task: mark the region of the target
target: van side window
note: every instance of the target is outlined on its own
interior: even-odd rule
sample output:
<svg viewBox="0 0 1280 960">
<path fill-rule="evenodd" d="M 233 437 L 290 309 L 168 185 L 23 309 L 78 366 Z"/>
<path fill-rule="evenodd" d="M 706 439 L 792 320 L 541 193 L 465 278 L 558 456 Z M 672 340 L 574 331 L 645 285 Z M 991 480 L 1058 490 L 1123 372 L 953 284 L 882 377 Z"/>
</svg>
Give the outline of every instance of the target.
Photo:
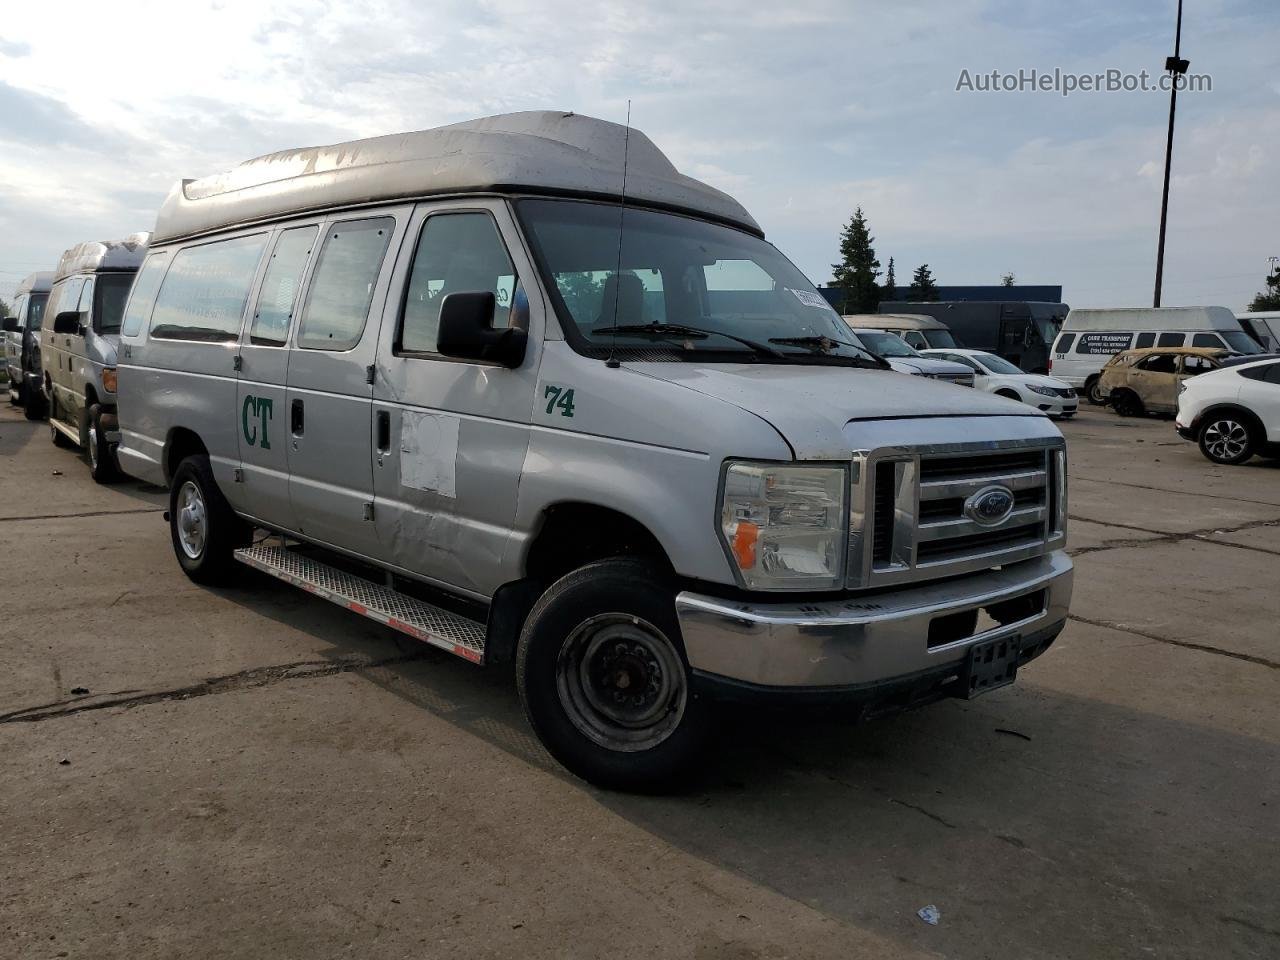
<svg viewBox="0 0 1280 960">
<path fill-rule="evenodd" d="M 316 225 L 285 230 L 279 237 L 272 253 L 260 291 L 250 331 L 251 343 L 263 345 L 282 346 L 287 341 L 290 322 L 293 315 L 303 272 L 310 256 L 319 229 Z"/>
<path fill-rule="evenodd" d="M 1220 337 L 1214 334 L 1204 333 L 1198 333 L 1193 336 L 1192 343 L 1192 347 L 1223 348 L 1225 344 Z"/>
<path fill-rule="evenodd" d="M 25 326 L 25 318 L 24 313 L 27 303 L 27 297 L 25 293 L 16 297 L 12 303 L 10 308 L 11 312 L 10 315 L 19 323 L 19 330 Z"/>
<path fill-rule="evenodd" d="M 344 221 L 328 227 L 309 287 L 299 327 L 297 345 L 302 348 L 335 351 L 349 350 L 359 342 L 365 327 L 374 289 L 395 223 L 394 218 L 384 217 L 373 219 Z"/>
<path fill-rule="evenodd" d="M 1154 347 L 1156 335 L 1154 332 L 1144 332 L 1138 334 L 1134 346 L 1139 349 Z"/>
<path fill-rule="evenodd" d="M 245 308 L 267 235 L 256 234 L 185 248 L 176 253 L 162 283 L 155 303 L 150 330 L 151 338 L 220 342 L 235 341 L 239 336 Z"/>
<path fill-rule="evenodd" d="M 70 277 L 54 285 L 50 301 L 53 311 L 50 316 L 56 317 L 60 312 L 77 312 L 79 299 L 85 283 L 85 277 Z"/>
<path fill-rule="evenodd" d="M 153 253 L 147 257 L 134 282 L 125 310 L 122 323 L 122 335 L 128 337 L 137 336 L 148 322 L 168 263 L 168 253 Z"/>
<path fill-rule="evenodd" d="M 1076 335 L 1072 333 L 1068 333 L 1060 336 L 1054 348 L 1054 352 L 1064 354 L 1069 352 L 1075 340 Z"/>
<path fill-rule="evenodd" d="M 487 212 L 438 213 L 427 219 L 420 235 L 408 283 L 396 351 L 410 353 L 436 353 L 440 306 L 445 296 L 457 292 L 493 292 L 496 303 L 495 325 L 507 325 L 515 293 L 515 271 L 492 217 Z"/>
<path fill-rule="evenodd" d="M 1185 334 L 1179 333 L 1161 333 L 1157 340 L 1156 346 L 1162 348 L 1172 348 L 1183 347 L 1185 340 Z"/>
<path fill-rule="evenodd" d="M 928 349 L 928 345 L 921 333 L 917 331 L 905 331 L 902 338 L 912 347 L 919 350 Z"/>
</svg>

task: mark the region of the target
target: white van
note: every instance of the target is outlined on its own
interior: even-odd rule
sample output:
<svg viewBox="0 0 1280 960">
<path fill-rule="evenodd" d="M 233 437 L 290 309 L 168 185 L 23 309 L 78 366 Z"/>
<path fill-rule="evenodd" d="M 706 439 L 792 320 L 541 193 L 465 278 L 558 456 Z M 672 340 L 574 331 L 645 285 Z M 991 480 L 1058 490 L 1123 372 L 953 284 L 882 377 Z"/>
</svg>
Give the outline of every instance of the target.
<svg viewBox="0 0 1280 960">
<path fill-rule="evenodd" d="M 1265 312 L 1249 312 L 1236 314 L 1237 319 L 1245 330 L 1268 352 L 1280 352 L 1280 311 L 1269 311 Z"/>
<path fill-rule="evenodd" d="M 945 323 L 933 317 L 920 314 L 886 314 L 873 314 L 847 315 L 843 317 L 851 327 L 893 333 L 899 336 L 909 345 L 919 351 L 930 349 L 954 349 L 962 346 L 953 335 Z"/>
<path fill-rule="evenodd" d="M 1232 312 L 1224 307 L 1119 308 L 1072 308 L 1054 344 L 1050 367 L 1052 375 L 1072 385 L 1096 405 L 1106 403 L 1097 385 L 1100 372 L 1111 357 L 1127 349 L 1192 347 L 1225 349 L 1241 354 L 1261 354 L 1262 348 L 1243 328 Z"/>
<path fill-rule="evenodd" d="M 867 713 L 974 695 L 1013 681 L 1019 668 L 1048 649 L 1065 624 L 1073 574 L 1066 547 L 1066 443 L 1051 421 L 1021 403 L 895 372 L 851 342 L 844 322 L 734 198 L 680 174 L 642 132 L 570 113 L 530 112 L 256 159 L 223 176 L 178 183 L 165 202 L 124 314 L 119 366 L 120 462 L 131 475 L 170 486 L 168 519 L 176 559 L 191 579 L 209 583 L 248 565 L 475 663 L 511 661 L 528 720 L 552 754 L 574 772 L 604 786 L 651 789 L 695 768 L 717 698 L 852 701 Z"/>
</svg>

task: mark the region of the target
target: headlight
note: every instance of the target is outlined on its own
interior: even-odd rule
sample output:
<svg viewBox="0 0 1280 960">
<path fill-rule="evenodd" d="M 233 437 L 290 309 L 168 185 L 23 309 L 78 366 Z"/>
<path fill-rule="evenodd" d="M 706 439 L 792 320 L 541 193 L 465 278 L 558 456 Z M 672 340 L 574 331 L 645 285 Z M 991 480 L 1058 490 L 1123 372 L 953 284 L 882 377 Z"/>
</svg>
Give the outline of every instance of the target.
<svg viewBox="0 0 1280 960">
<path fill-rule="evenodd" d="M 102 383 L 104 390 L 114 394 L 117 390 L 117 372 L 115 368 L 109 367 L 103 369 L 102 374 Z"/>
<path fill-rule="evenodd" d="M 1058 397 L 1058 392 L 1056 388 L 1049 387 L 1031 384 L 1024 384 L 1028 389 L 1038 394 L 1051 397 Z"/>
<path fill-rule="evenodd" d="M 749 589 L 822 589 L 842 586 L 847 545 L 846 514 L 847 468 L 840 466 L 733 463 L 726 467 L 721 508 L 721 537 L 742 584 Z"/>
</svg>

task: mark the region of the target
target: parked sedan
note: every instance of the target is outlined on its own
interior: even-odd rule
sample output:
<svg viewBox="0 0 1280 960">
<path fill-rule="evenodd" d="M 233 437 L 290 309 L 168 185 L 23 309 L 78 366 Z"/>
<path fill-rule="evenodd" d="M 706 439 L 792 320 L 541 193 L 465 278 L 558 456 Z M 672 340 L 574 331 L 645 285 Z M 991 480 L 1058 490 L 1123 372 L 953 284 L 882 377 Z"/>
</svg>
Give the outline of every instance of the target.
<svg viewBox="0 0 1280 960">
<path fill-rule="evenodd" d="M 1077 412 L 1079 402 L 1075 389 L 1064 381 L 1050 376 L 1027 373 L 1007 360 L 989 351 L 958 349 L 932 349 L 921 351 L 924 356 L 955 362 L 969 367 L 975 374 L 974 387 L 1034 406 L 1051 417 L 1069 418 Z"/>
<path fill-rule="evenodd" d="M 920 376 L 970 387 L 974 386 L 974 376 L 970 365 L 946 361 L 936 357 L 928 357 L 908 344 L 897 334 L 865 328 L 851 328 L 854 340 L 857 344 L 887 360 L 894 370 L 916 376 Z"/>
<path fill-rule="evenodd" d="M 1244 463 L 1255 454 L 1280 459 L 1280 361 L 1272 359 L 1244 365 L 1230 366 L 1181 383 L 1177 400 L 1176 426 L 1180 437 L 1197 442 L 1204 457 L 1216 463 L 1232 465 Z"/>
</svg>

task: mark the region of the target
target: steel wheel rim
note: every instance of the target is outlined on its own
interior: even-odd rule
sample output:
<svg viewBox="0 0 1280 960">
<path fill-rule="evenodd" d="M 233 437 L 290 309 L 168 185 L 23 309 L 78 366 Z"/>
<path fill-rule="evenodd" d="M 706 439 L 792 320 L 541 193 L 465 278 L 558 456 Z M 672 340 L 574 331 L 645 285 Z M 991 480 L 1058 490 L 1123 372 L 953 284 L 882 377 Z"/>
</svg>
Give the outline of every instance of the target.
<svg viewBox="0 0 1280 960">
<path fill-rule="evenodd" d="M 88 450 L 90 465 L 94 472 L 98 471 L 99 461 L 96 427 L 90 426 L 88 433 Z"/>
<path fill-rule="evenodd" d="M 576 729 L 595 743 L 610 750 L 629 753 L 651 749 L 664 742 L 679 725 L 687 705 L 688 691 L 683 663 L 673 643 L 655 626 L 637 617 L 617 612 L 590 617 L 573 630 L 562 646 L 556 665 L 556 688 L 562 706 Z"/>
<path fill-rule="evenodd" d="M 1242 455 L 1248 445 L 1248 433 L 1243 424 L 1233 420 L 1224 419 L 1212 423 L 1205 430 L 1205 447 L 1211 455 L 1218 459 L 1234 459 Z"/>
<path fill-rule="evenodd" d="M 176 525 L 179 541 L 183 551 L 191 560 L 199 560 L 206 546 L 208 531 L 208 514 L 202 493 L 197 485 L 192 481 L 186 481 L 180 489 L 177 498 Z"/>
</svg>

